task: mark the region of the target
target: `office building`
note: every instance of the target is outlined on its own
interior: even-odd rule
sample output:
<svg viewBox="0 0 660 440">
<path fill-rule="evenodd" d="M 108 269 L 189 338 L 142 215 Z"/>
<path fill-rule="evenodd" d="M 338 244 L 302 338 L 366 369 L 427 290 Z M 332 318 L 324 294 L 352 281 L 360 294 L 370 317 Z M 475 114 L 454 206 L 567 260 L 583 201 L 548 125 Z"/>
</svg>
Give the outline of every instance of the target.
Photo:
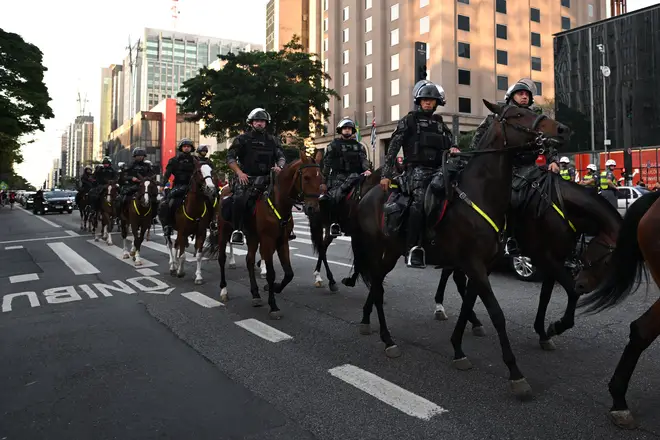
<svg viewBox="0 0 660 440">
<path fill-rule="evenodd" d="M 82 170 L 85 165 L 91 165 L 93 161 L 94 120 L 93 116 L 80 116 L 76 117 L 75 122 L 68 127 L 67 139 L 66 176 L 75 178 L 80 176 Z"/>
<path fill-rule="evenodd" d="M 99 126 L 99 143 L 95 145 L 94 156 L 94 160 L 102 160 L 104 149 L 103 144 L 111 131 L 112 111 L 112 95 L 113 85 L 112 80 L 113 80 L 111 67 L 101 69 L 101 102 Z"/>
<path fill-rule="evenodd" d="M 558 0 L 550 2 L 535 0 L 452 0 L 443 1 L 417 0 L 405 2 L 398 0 L 311 0 L 316 2 L 321 19 L 319 31 L 317 20 L 311 20 L 310 35 L 320 35 L 318 48 L 325 70 L 331 77 L 329 87 L 337 91 L 340 98 L 331 100 L 330 109 L 334 116 L 328 123 L 328 135 L 315 141 L 321 145 L 331 139 L 335 123 L 345 116 L 355 118 L 361 127 L 369 127 L 375 118 L 378 145 L 372 161 L 379 166 L 397 121 L 412 108 L 412 88 L 415 82 L 415 41 L 426 43 L 427 78 L 444 87 L 448 104 L 438 109 L 452 130 L 472 131 L 489 112 L 480 100 L 501 100 L 507 88 L 520 78 L 529 77 L 536 83 L 538 95 L 553 98 L 554 84 L 552 34 L 601 19 L 605 16 L 605 0 Z M 363 130 L 362 135 L 367 136 L 369 131 Z"/>
<path fill-rule="evenodd" d="M 61 137 L 61 142 L 60 165 L 61 170 L 60 177 L 69 177 L 68 170 L 68 137 L 69 129 L 68 127 L 64 132 Z"/>
<path fill-rule="evenodd" d="M 300 38 L 300 42 L 305 48 L 309 48 L 309 37 L 310 27 L 309 23 L 310 15 L 310 0 L 271 0 L 267 3 L 266 10 L 266 40 L 265 51 L 279 51 L 296 35 Z"/>
</svg>

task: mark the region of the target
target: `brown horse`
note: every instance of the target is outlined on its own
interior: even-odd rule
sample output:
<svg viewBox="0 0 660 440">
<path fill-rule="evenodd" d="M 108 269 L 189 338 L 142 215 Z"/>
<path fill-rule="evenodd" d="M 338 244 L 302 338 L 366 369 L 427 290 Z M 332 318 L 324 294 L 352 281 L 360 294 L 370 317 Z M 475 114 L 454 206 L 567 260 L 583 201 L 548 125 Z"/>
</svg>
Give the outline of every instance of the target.
<svg viewBox="0 0 660 440">
<path fill-rule="evenodd" d="M 266 279 L 268 284 L 265 288 L 269 293 L 270 318 L 281 319 L 281 313 L 276 303 L 275 293 L 280 293 L 293 278 L 294 274 L 291 265 L 289 251 L 289 236 L 293 228 L 292 209 L 294 203 L 303 203 L 307 213 L 312 214 L 319 211 L 318 199 L 321 180 L 319 165 L 301 150 L 299 160 L 287 164 L 270 185 L 269 189 L 257 199 L 254 216 L 247 217 L 245 223 L 248 251 L 246 261 L 249 274 L 253 306 L 258 307 L 262 305 L 255 274 L 255 257 L 258 247 L 267 271 Z M 230 238 L 231 230 L 222 213 L 218 221 L 217 240 L 211 240 L 206 250 L 211 256 L 216 253 L 221 272 L 220 297 L 223 302 L 229 299 L 225 272 L 226 254 L 226 246 Z M 283 268 L 284 276 L 281 283 L 275 283 L 275 275 L 273 263 L 273 256 L 276 251 Z"/>
<path fill-rule="evenodd" d="M 88 229 L 88 222 L 90 217 L 90 213 L 88 207 L 88 192 L 83 192 L 85 193 L 78 192 L 76 196 L 76 204 L 77 204 L 80 216 L 80 230 L 85 231 Z"/>
<path fill-rule="evenodd" d="M 109 181 L 104 187 L 99 196 L 99 210 L 92 213 L 92 218 L 90 219 L 92 223 L 92 231 L 95 236 L 94 240 L 98 242 L 100 237 L 107 242 L 108 247 L 113 245 L 111 234 L 114 224 L 113 218 L 114 214 L 114 204 L 118 193 L 117 186 L 115 181 Z M 97 235 L 99 213 L 101 218 L 102 231 L 102 235 Z"/>
<path fill-rule="evenodd" d="M 157 197 L 158 192 L 156 183 L 148 179 L 141 179 L 138 190 L 125 204 L 121 210 L 121 221 L 120 225 L 123 242 L 123 259 L 133 258 L 136 266 L 141 266 L 140 251 L 142 242 L 144 241 L 145 235 L 151 228 L 155 213 L 152 207 Z M 132 247 L 129 252 L 127 238 L 129 225 L 130 225 L 133 238 Z"/>
<path fill-rule="evenodd" d="M 630 206 L 624 217 L 623 222 L 612 257 L 610 269 L 600 286 L 592 293 L 581 300 L 579 306 L 583 307 L 588 306 L 587 313 L 601 311 L 615 306 L 637 290 L 643 281 L 648 282 L 647 266 L 656 285 L 660 286 L 660 218 L 660 192 L 652 192 L 644 195 Z M 609 384 L 609 391 L 613 400 L 613 405 L 610 410 L 610 416 L 617 426 L 628 429 L 635 429 L 637 425 L 625 399 L 630 380 L 640 356 L 660 334 L 660 298 L 641 316 L 630 324 L 629 342 L 625 348 Z M 583 270 L 584 277 L 589 278 L 589 266 Z"/>
<path fill-rule="evenodd" d="M 194 283 L 198 285 L 204 283 L 201 271 L 202 261 L 202 251 L 206 237 L 206 232 L 213 218 L 214 210 L 209 208 L 208 201 L 214 205 L 217 198 L 217 184 L 212 175 L 212 170 L 210 166 L 195 160 L 195 169 L 189 183 L 189 190 L 180 206 L 176 208 L 175 217 L 175 230 L 177 234 L 176 240 L 173 244 L 171 237 L 166 236 L 166 242 L 170 252 L 170 275 L 181 278 L 185 276 L 184 265 L 186 258 L 186 248 L 188 244 L 188 237 L 193 236 L 195 240 L 195 256 L 197 264 Z"/>
</svg>

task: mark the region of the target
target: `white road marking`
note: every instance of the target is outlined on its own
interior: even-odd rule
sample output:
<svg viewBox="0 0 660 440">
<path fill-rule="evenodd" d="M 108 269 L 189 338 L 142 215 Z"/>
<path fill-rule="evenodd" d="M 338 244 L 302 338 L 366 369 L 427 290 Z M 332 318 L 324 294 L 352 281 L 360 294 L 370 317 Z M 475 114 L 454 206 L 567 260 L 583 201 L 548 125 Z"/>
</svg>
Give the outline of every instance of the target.
<svg viewBox="0 0 660 440">
<path fill-rule="evenodd" d="M 142 275 L 145 276 L 149 277 L 150 276 L 155 276 L 159 275 L 159 272 L 149 268 L 145 268 L 143 269 L 137 269 L 136 271 Z"/>
<path fill-rule="evenodd" d="M 59 239 L 59 240 L 64 239 L 66 239 L 75 238 L 69 235 L 64 236 L 42 237 L 38 238 L 24 239 L 17 240 L 1 241 L 0 244 L 22 243 L 27 242 L 39 241 L 43 241 Z"/>
<path fill-rule="evenodd" d="M 61 228 L 62 226 L 55 223 L 41 216 L 35 215 L 33 213 L 22 208 L 17 206 L 18 209 L 42 221 L 47 224 L 56 228 Z"/>
<path fill-rule="evenodd" d="M 109 246 L 103 241 L 96 242 L 93 240 L 87 240 L 88 242 L 114 257 L 119 260 L 134 267 L 134 263 L 131 258 L 125 259 L 122 258 L 123 254 L 123 250 L 116 246 Z M 141 268 L 150 267 L 154 267 L 158 266 L 157 264 L 145 259 L 141 258 L 142 264 Z"/>
<path fill-rule="evenodd" d="M 251 318 L 235 322 L 235 324 L 256 335 L 268 341 L 275 343 L 293 339 L 293 337 L 261 322 Z"/>
<path fill-rule="evenodd" d="M 54 243 L 48 243 L 47 246 L 51 248 L 58 257 L 73 271 L 75 275 L 84 275 L 100 273 L 100 271 L 72 249 L 62 242 L 58 242 Z"/>
<path fill-rule="evenodd" d="M 12 250 L 23 249 L 23 246 L 19 245 L 15 246 L 9 246 L 5 247 L 5 250 Z"/>
<path fill-rule="evenodd" d="M 169 255 L 169 250 L 167 246 L 159 243 L 143 241 L 142 246 L 156 251 L 164 254 Z M 190 253 L 186 251 L 186 262 L 196 262 L 196 258 Z M 203 258 L 204 262 L 208 260 L 208 258 Z"/>
<path fill-rule="evenodd" d="M 196 291 L 190 291 L 192 292 L 187 292 L 180 294 L 184 297 L 194 302 L 203 307 L 208 308 L 213 308 L 217 307 L 224 306 L 224 304 L 201 293 Z"/>
<path fill-rule="evenodd" d="M 319 257 L 314 257 L 301 254 L 294 254 L 294 256 L 298 257 L 312 260 L 317 261 Z M 328 260 L 326 261 L 329 263 L 334 264 L 346 267 L 352 267 L 352 265 L 350 264 Z"/>
<path fill-rule="evenodd" d="M 437 415 L 447 412 L 447 410 L 433 403 L 371 373 L 349 364 L 347 364 L 328 370 L 330 374 L 359 389 L 387 404 L 411 416 L 424 420 L 428 420 Z"/>
<path fill-rule="evenodd" d="M 26 274 L 11 276 L 9 278 L 10 283 L 17 283 L 24 282 L 40 280 L 38 274 L 34 273 L 29 273 L 31 274 Z"/>
<path fill-rule="evenodd" d="M 294 227 L 294 233 L 302 235 L 311 236 L 311 232 L 308 230 L 303 230 L 299 228 L 298 229 Z M 334 240 L 338 240 L 348 242 L 352 241 L 350 237 L 343 236 L 339 236 L 334 238 Z M 335 243 L 331 243 L 332 246 Z"/>
<path fill-rule="evenodd" d="M 81 235 L 72 230 L 67 230 L 64 232 L 73 237 L 75 237 L 79 236 Z"/>
</svg>

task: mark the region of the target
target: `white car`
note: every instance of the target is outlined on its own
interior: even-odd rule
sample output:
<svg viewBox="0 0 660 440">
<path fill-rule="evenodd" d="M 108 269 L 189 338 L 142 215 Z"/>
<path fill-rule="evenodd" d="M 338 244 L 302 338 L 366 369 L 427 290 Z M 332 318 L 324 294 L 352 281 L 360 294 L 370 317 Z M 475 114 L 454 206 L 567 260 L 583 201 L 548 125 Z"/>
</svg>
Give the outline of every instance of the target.
<svg viewBox="0 0 660 440">
<path fill-rule="evenodd" d="M 624 215 L 631 204 L 645 194 L 650 192 L 647 187 L 633 186 L 623 186 L 617 188 L 618 204 L 617 208 L 621 215 Z"/>
</svg>

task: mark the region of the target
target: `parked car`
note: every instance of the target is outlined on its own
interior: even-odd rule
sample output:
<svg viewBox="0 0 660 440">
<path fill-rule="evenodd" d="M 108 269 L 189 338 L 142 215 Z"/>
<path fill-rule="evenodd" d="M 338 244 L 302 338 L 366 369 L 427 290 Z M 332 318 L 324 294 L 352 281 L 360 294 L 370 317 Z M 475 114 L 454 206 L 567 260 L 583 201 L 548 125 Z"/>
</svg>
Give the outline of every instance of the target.
<svg viewBox="0 0 660 440">
<path fill-rule="evenodd" d="M 639 186 L 623 186 L 617 188 L 618 206 L 618 210 L 621 215 L 625 215 L 628 208 L 631 204 L 645 194 L 651 192 L 648 188 Z"/>
<path fill-rule="evenodd" d="M 58 213 L 66 212 L 70 214 L 73 212 L 73 203 L 68 195 L 63 191 L 48 191 L 43 193 L 44 197 L 44 201 L 34 202 L 33 212 L 35 215 L 40 214 L 42 215 L 50 213 Z"/>
<path fill-rule="evenodd" d="M 31 192 L 23 195 L 21 199 L 21 203 L 23 204 L 24 208 L 30 210 L 33 208 L 35 192 Z"/>
</svg>

